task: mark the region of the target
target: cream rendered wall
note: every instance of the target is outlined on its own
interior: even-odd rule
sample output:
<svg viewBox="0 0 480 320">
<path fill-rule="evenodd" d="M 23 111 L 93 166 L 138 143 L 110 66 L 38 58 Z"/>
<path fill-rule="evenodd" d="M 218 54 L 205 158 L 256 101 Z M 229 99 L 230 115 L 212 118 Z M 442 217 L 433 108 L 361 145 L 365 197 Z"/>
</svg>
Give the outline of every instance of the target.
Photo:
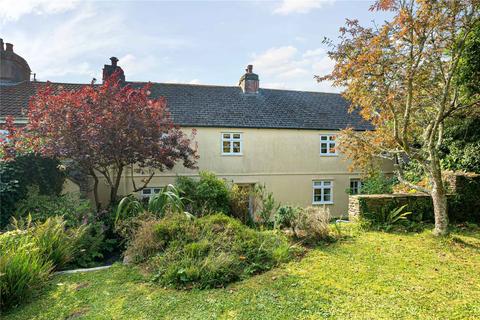
<svg viewBox="0 0 480 320">
<path fill-rule="evenodd" d="M 332 215 L 338 217 L 342 216 L 346 217 L 348 209 L 348 196 L 345 191 L 349 186 L 350 178 L 359 178 L 359 172 L 348 172 L 349 163 L 341 156 L 320 156 L 320 134 L 335 134 L 336 131 L 280 129 L 209 128 L 197 128 L 197 134 L 195 140 L 198 144 L 199 158 L 198 164 L 199 170 L 206 170 L 215 172 L 218 176 L 237 183 L 248 183 L 265 184 L 267 189 L 274 193 L 275 198 L 283 204 L 306 206 L 312 205 L 313 190 L 312 185 L 314 180 L 331 180 L 333 184 L 333 198 L 334 204 L 329 205 Z M 243 143 L 243 155 L 222 155 L 221 148 L 221 135 L 224 132 L 242 133 Z M 178 165 L 171 171 L 156 175 L 149 184 L 150 187 L 164 186 L 175 181 L 176 175 L 198 176 L 198 170 L 191 170 Z M 133 189 L 130 176 L 132 170 L 127 170 L 119 191 L 123 195 L 130 193 Z M 141 180 L 148 176 L 147 172 L 143 174 L 134 171 L 134 176 L 137 186 L 142 184 Z M 105 202 L 108 195 L 106 188 L 102 188 L 100 193 Z M 386 164 L 385 171 L 391 172 L 391 165 Z M 184 128 L 185 133 L 192 128 Z"/>
</svg>

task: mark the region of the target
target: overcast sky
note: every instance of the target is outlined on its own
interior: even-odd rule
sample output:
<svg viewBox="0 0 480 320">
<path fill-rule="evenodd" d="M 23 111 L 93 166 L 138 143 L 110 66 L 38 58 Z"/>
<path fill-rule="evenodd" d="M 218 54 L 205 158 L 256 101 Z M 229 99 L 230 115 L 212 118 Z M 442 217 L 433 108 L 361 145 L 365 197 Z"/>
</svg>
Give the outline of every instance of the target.
<svg viewBox="0 0 480 320">
<path fill-rule="evenodd" d="M 109 57 L 116 56 L 125 72 L 127 80 L 227 85 L 236 85 L 247 64 L 254 64 L 254 71 L 260 75 L 260 87 L 318 91 L 339 91 L 326 83 L 317 84 L 313 78 L 315 74 L 327 74 L 334 64 L 326 55 L 327 47 L 321 43 L 324 36 L 335 39 L 346 18 L 358 18 L 363 24 L 382 23 L 386 15 L 367 11 L 373 1 L 344 1 L 336 0 L 314 1 L 294 0 L 272 1 L 103 1 L 93 2 L 33 0 L 0 0 L 0 37 L 14 44 L 14 50 L 26 59 L 38 79 L 59 82 L 79 82 L 88 83 L 94 77 L 100 80 L 102 66 L 109 62 Z"/>
</svg>

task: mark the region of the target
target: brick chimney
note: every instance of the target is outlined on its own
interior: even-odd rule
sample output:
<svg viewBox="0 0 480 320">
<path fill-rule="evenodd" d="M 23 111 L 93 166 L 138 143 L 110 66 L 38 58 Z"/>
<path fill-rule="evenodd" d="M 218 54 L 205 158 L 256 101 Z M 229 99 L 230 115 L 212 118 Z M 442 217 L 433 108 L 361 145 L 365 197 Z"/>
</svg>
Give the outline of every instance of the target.
<svg viewBox="0 0 480 320">
<path fill-rule="evenodd" d="M 104 65 L 102 77 L 102 81 L 104 82 L 112 75 L 116 72 L 120 73 L 119 74 L 120 80 L 121 82 L 125 82 L 125 77 L 123 69 L 119 66 L 117 64 L 119 60 L 119 59 L 115 57 L 110 57 L 111 63 L 112 64 L 108 65 Z"/>
<path fill-rule="evenodd" d="M 254 94 L 258 93 L 259 87 L 259 78 L 257 74 L 253 73 L 253 65 L 248 65 L 246 69 L 246 73 L 241 77 L 239 81 L 239 85 L 244 93 L 247 94 Z"/>
</svg>

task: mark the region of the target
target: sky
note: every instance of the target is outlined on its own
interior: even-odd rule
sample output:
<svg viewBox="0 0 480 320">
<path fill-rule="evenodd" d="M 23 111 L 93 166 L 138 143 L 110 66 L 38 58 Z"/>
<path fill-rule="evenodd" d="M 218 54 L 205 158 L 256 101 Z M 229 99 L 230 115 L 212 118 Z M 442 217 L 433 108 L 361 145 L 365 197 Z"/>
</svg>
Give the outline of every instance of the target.
<svg viewBox="0 0 480 320">
<path fill-rule="evenodd" d="M 260 76 L 260 87 L 271 88 L 331 92 L 340 91 L 327 82 L 317 83 L 313 75 L 324 75 L 329 73 L 335 63 L 327 55 L 328 47 L 321 42 L 326 37 L 336 41 L 339 29 L 344 23 L 346 18 L 357 18 L 363 25 L 381 24 L 387 17 L 385 13 L 373 13 L 368 10 L 373 1 L 309 0 L 248 1 L 94 1 L 84 2 L 72 0 L 51 1 L 45 0 L 0 0 L 0 37 L 6 42 L 14 44 L 14 51 L 26 59 L 38 80 L 59 82 L 88 83 L 94 78 L 101 80 L 102 65 L 110 63 L 109 57 L 116 55 L 128 81 L 144 81 L 219 85 L 235 86 L 245 70 L 246 65 L 253 64 L 255 73 Z"/>
</svg>

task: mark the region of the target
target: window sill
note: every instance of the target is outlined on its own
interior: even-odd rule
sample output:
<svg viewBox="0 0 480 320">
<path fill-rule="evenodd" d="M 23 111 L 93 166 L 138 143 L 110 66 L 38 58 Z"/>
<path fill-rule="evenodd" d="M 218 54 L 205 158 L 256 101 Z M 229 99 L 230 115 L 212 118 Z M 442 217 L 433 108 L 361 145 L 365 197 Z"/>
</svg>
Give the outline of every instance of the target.
<svg viewBox="0 0 480 320">
<path fill-rule="evenodd" d="M 243 156 L 243 153 L 223 153 L 220 155 L 225 156 Z"/>
<path fill-rule="evenodd" d="M 322 205 L 329 204 L 327 205 L 332 205 L 335 203 L 332 201 L 328 202 L 312 202 L 312 205 Z"/>
<path fill-rule="evenodd" d="M 337 154 L 320 154 L 321 157 L 336 157 L 339 155 Z"/>
</svg>

